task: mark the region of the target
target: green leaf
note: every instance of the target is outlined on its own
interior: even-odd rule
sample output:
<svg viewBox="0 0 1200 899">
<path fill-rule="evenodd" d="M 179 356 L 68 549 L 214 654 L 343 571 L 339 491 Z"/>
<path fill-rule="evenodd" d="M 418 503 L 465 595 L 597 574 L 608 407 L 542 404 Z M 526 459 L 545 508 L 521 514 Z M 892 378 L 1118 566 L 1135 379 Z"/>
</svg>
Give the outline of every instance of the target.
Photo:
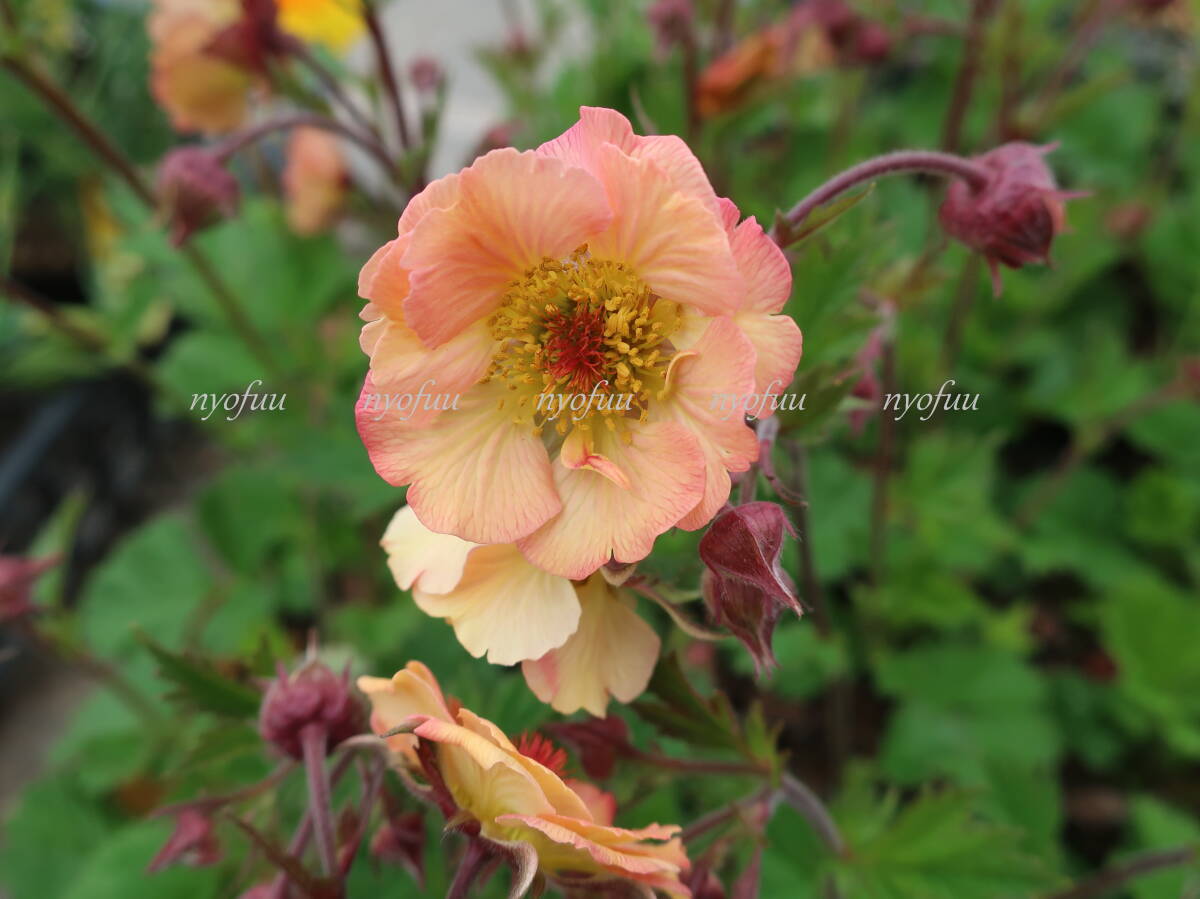
<svg viewBox="0 0 1200 899">
<path fill-rule="evenodd" d="M 69 886 L 61 895 L 62 899 L 194 899 L 217 894 L 219 873 L 215 868 L 201 869 L 174 867 L 155 874 L 146 874 L 146 866 L 170 836 L 171 824 L 168 820 L 158 819 L 133 824 L 115 832 L 86 859 L 72 878 Z"/>
<path fill-rule="evenodd" d="M 690 684 L 683 673 L 677 653 L 672 653 L 660 659 L 646 691 L 659 701 L 644 699 L 633 705 L 634 711 L 665 734 L 679 738 L 693 745 L 702 747 L 741 750 L 744 746 L 739 727 L 727 698 L 719 694 L 710 699 L 703 698 Z"/>
<path fill-rule="evenodd" d="M 231 717 L 252 717 L 258 713 L 262 697 L 258 691 L 220 674 L 210 662 L 169 651 L 144 634 L 139 634 L 139 640 L 148 649 L 158 662 L 160 675 L 178 688 L 170 697 L 191 708 Z"/>
</svg>

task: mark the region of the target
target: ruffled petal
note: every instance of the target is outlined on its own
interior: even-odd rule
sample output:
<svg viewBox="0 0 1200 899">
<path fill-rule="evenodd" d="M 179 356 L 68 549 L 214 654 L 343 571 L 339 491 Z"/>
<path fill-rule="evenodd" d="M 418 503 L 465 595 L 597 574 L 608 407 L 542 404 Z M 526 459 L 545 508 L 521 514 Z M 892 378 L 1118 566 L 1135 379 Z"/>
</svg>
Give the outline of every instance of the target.
<svg viewBox="0 0 1200 899">
<path fill-rule="evenodd" d="M 383 678 L 364 676 L 357 679 L 358 689 L 366 695 L 371 705 L 370 725 L 376 734 L 386 733 L 414 716 L 427 716 L 453 722 L 453 716 L 435 678 L 426 666 L 419 662 L 413 661 L 391 678 Z M 415 764 L 415 738 L 410 735 L 398 735 L 388 739 L 389 749 L 406 755 Z"/>
<path fill-rule="evenodd" d="M 733 255 L 745 282 L 745 294 L 740 309 L 744 311 L 775 313 L 782 309 L 791 294 L 792 276 L 790 265 L 779 247 L 767 234 L 752 216 L 730 230 L 730 242 Z"/>
<path fill-rule="evenodd" d="M 584 579 L 612 557 L 622 562 L 637 562 L 650 552 L 655 538 L 674 524 L 699 501 L 704 489 L 704 459 L 696 437 L 685 427 L 672 421 L 630 426 L 631 444 L 605 430 L 594 437 L 586 452 L 562 455 L 554 467 L 554 478 L 562 503 L 563 513 L 517 543 L 523 554 L 537 566 L 572 579 Z M 606 468 L 614 467 L 630 485 L 627 489 Z"/>
<path fill-rule="evenodd" d="M 598 575 L 593 575 L 587 583 L 577 588 L 582 609 L 578 629 L 564 645 L 533 661 L 526 661 L 521 668 L 533 693 L 560 713 L 567 714 L 583 709 L 598 717 L 604 716 L 610 696 L 621 702 L 631 702 L 644 692 L 658 658 L 660 641 L 656 633 L 634 610 L 631 598 L 614 590 Z"/>
<path fill-rule="evenodd" d="M 531 533 L 562 510 L 546 449 L 528 426 L 515 424 L 496 407 L 497 392 L 484 386 L 460 398 L 459 405 L 440 414 L 429 427 L 416 427 L 388 416 L 381 417 L 368 405 L 376 390 L 368 376 L 356 410 L 358 430 L 377 473 L 393 485 L 411 484 L 407 497 L 418 518 L 433 531 L 453 534 L 476 543 L 510 543 Z"/>
<path fill-rule="evenodd" d="M 373 384 L 382 392 L 377 401 L 377 410 L 389 415 L 412 418 L 428 404 L 422 398 L 431 395 L 451 395 L 465 393 L 485 375 L 496 350 L 496 344 L 484 322 L 473 324 L 450 340 L 434 349 L 427 347 L 402 320 L 386 317 L 365 325 L 359 343 L 370 358 Z"/>
<path fill-rule="evenodd" d="M 566 579 L 541 570 L 530 564 L 512 544 L 473 547 L 468 556 L 459 581 L 451 591 L 428 594 L 419 584 L 413 591 L 414 600 L 426 614 L 446 619 L 453 627 L 461 644 L 475 658 L 486 654 L 489 663 L 505 665 L 539 657 L 564 643 L 577 629 L 580 617 L 580 604 L 571 583 Z"/>
<path fill-rule="evenodd" d="M 729 317 L 713 318 L 704 334 L 686 353 L 680 353 L 672 363 L 668 373 L 669 394 L 655 409 L 656 414 L 684 424 L 698 438 L 705 460 L 705 489 L 702 499 L 677 523 L 680 528 L 691 530 L 703 527 L 728 499 L 731 483 L 728 472 L 746 470 L 757 457 L 758 445 L 753 430 L 745 424 L 742 408 L 745 396 L 754 390 L 755 353 L 751 342 Z"/>
<path fill-rule="evenodd" d="M 382 313 L 399 317 L 402 313 L 402 305 L 409 292 L 409 272 L 400 264 L 409 243 L 407 235 L 388 242 L 377 250 L 359 272 L 358 291 L 359 296 L 374 303 Z"/>
<path fill-rule="evenodd" d="M 406 321 L 427 345 L 438 346 L 496 309 L 506 286 L 544 258 L 563 258 L 609 224 L 611 215 L 605 195 L 598 181 L 582 169 L 567 166 L 560 160 L 507 148 L 490 152 L 460 174 L 457 199 L 451 206 L 429 210 L 415 225 L 402 263 L 410 272 L 410 293 L 404 304 Z"/>
<path fill-rule="evenodd" d="M 596 150 L 598 171 L 615 214 L 611 228 L 588 241 L 593 257 L 624 262 L 659 295 L 714 315 L 735 311 L 741 294 L 741 279 L 725 232 L 715 212 L 697 198 L 678 191 L 656 162 L 629 157 L 614 146 L 604 145 Z"/>
<path fill-rule="evenodd" d="M 755 377 L 755 389 L 758 394 L 778 394 L 790 385 L 801 357 L 803 346 L 802 333 L 794 320 L 788 315 L 772 315 L 752 312 L 735 315 L 737 325 L 754 346 L 756 354 Z M 775 411 L 770 403 L 764 403 L 757 417 L 768 418 Z"/>
</svg>

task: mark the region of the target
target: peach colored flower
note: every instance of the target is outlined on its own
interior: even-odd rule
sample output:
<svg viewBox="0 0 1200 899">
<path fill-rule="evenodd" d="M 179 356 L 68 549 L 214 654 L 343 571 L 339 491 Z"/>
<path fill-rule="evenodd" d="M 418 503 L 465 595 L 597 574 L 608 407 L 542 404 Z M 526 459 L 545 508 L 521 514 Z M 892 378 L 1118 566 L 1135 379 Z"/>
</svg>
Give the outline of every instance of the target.
<svg viewBox="0 0 1200 899">
<path fill-rule="evenodd" d="M 168 114 L 174 127 L 181 131 L 198 131 L 213 134 L 231 131 L 244 121 L 255 77 L 251 71 L 211 51 L 214 40 L 241 21 L 242 6 L 239 0 L 155 0 L 147 25 L 152 44 L 151 63 L 151 90 L 156 100 Z"/>
<path fill-rule="evenodd" d="M 634 612 L 635 598 L 627 591 L 612 587 L 599 573 L 577 583 L 532 566 L 512 544 L 483 546 L 427 530 L 407 505 L 396 513 L 382 540 L 394 578 L 401 589 L 410 589 L 418 608 L 451 624 L 461 644 L 475 657 L 487 656 L 489 662 L 506 665 L 520 663 L 528 685 L 539 698 L 564 714 L 582 709 L 603 717 L 610 698 L 629 703 L 644 691 L 659 655 L 660 641 L 652 628 Z"/>
<path fill-rule="evenodd" d="M 376 252 L 360 273 L 360 293 L 366 300 L 361 345 L 372 361 L 358 409 L 359 430 L 377 472 L 394 485 L 411 484 L 407 501 L 428 528 L 482 544 L 514 544 L 530 563 L 565 578 L 584 579 L 610 559 L 629 563 L 647 556 L 657 536 L 673 526 L 700 529 L 728 498 L 731 471 L 744 471 L 758 455 L 754 434 L 741 420 L 716 414 L 713 393 L 741 394 L 789 383 L 801 353 L 801 334 L 791 319 L 779 314 L 791 291 L 788 261 L 752 217 L 742 222 L 733 203 L 716 197 L 698 161 L 678 136 L 638 137 L 625 118 L 610 109 L 584 108 L 576 126 L 534 151 L 494 150 L 460 173 L 441 178 L 412 200 L 399 220 L 399 236 Z M 381 393 L 413 393 L 429 382 L 461 399 L 454 410 L 425 410 L 408 418 L 373 414 L 372 400 Z"/>
<path fill-rule="evenodd" d="M 623 881 L 680 898 L 692 895 L 678 876 L 690 866 L 676 827 L 654 824 L 636 831 L 612 826 L 615 805 L 611 796 L 592 785 L 562 778 L 561 773 L 546 764 L 556 762 L 542 741 L 522 742 L 526 755 L 492 723 L 444 697 L 434 676 L 420 662 L 411 662 L 392 678 L 361 677 L 357 683 L 373 704 L 372 727 L 380 735 L 406 724 L 413 732 L 388 738 L 399 764 L 413 767 L 416 739 L 435 744 L 436 765 L 456 805 L 479 823 L 481 837 L 501 843 L 525 842 L 535 850 L 540 870 L 548 879 L 568 888 L 598 888 L 611 881 Z"/>
<path fill-rule="evenodd" d="M 348 174 L 337 138 L 327 131 L 309 127 L 300 127 L 293 131 L 288 142 L 285 168 L 282 177 L 288 223 L 295 232 L 302 235 L 311 235 L 323 231 L 336 220 L 345 198 L 348 182 Z"/>
</svg>

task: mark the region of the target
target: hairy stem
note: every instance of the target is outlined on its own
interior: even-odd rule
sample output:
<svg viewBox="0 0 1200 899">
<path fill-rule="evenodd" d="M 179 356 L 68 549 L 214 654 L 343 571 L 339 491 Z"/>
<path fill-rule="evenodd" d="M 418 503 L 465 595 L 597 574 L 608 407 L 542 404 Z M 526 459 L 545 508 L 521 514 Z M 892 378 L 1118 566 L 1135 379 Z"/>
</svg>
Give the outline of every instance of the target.
<svg viewBox="0 0 1200 899">
<path fill-rule="evenodd" d="M 1127 861 L 1106 869 L 1077 885 L 1049 895 L 1045 899 L 1099 899 L 1119 887 L 1140 876 L 1173 867 L 1181 866 L 1200 861 L 1200 850 L 1195 845 L 1168 850 L 1149 852 L 1137 856 Z"/>
<path fill-rule="evenodd" d="M 338 869 L 336 857 L 336 844 L 330 792 L 330 785 L 326 764 L 326 748 L 327 734 L 323 724 L 308 724 L 301 730 L 301 742 L 309 792 L 309 813 L 316 839 L 317 852 L 322 872 L 325 876 L 332 876 Z"/>
<path fill-rule="evenodd" d="M 830 851 L 839 856 L 843 855 L 847 847 L 831 814 L 817 795 L 805 784 L 789 772 L 782 777 L 781 788 L 784 801 L 808 821 Z"/>
<path fill-rule="evenodd" d="M 793 240 L 787 232 L 801 225 L 812 212 L 857 185 L 886 175 L 920 172 L 964 179 L 973 189 L 981 188 L 987 181 L 987 172 L 983 167 L 962 157 L 937 151 L 905 150 L 886 154 L 863 162 L 837 175 L 817 188 L 784 215 L 783 233 L 772 232 L 773 238 L 783 247 Z"/>
</svg>

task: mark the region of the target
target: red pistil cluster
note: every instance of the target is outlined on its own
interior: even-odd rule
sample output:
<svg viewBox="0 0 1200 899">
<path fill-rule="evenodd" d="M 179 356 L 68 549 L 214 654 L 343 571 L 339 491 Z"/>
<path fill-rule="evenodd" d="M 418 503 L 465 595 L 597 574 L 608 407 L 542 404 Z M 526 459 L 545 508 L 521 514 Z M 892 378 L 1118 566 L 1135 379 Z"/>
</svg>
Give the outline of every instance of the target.
<svg viewBox="0 0 1200 899">
<path fill-rule="evenodd" d="M 544 344 L 547 371 L 557 380 L 567 379 L 563 386 L 582 392 L 589 391 L 605 377 L 607 364 L 604 342 L 605 318 L 603 308 L 595 308 L 580 302 L 571 313 L 556 309 L 547 315 L 544 321 L 548 334 Z"/>
<path fill-rule="evenodd" d="M 556 746 L 548 739 L 536 732 L 531 734 L 527 732 L 519 736 L 516 745 L 518 751 L 523 755 L 541 764 L 561 777 L 564 775 L 567 757 L 565 750 Z"/>
</svg>

